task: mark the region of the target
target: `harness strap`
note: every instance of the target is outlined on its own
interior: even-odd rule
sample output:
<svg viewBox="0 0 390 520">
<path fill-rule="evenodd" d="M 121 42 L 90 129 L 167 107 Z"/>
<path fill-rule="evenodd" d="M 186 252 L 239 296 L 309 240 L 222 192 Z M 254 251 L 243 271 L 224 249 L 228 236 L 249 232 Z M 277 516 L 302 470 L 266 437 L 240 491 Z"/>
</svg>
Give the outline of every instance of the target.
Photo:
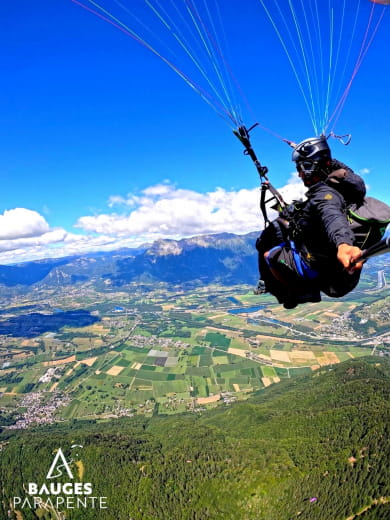
<svg viewBox="0 0 390 520">
<path fill-rule="evenodd" d="M 306 263 L 297 249 L 294 242 L 292 240 L 288 240 L 270 249 L 268 256 L 267 254 L 266 262 L 270 268 L 278 268 L 278 264 L 283 263 L 293 271 L 295 271 L 302 280 L 308 280 L 312 281 L 318 278 L 318 272 L 313 269 Z M 281 253 L 284 248 L 287 255 L 290 250 L 292 256 L 288 257 L 284 256 L 284 260 L 277 259 L 275 263 L 275 258 L 279 257 L 278 253 Z M 288 260 L 286 265 L 286 258 L 290 258 L 292 260 Z"/>
<path fill-rule="evenodd" d="M 256 155 L 256 154 L 251 144 L 249 132 L 259 124 L 257 123 L 248 129 L 244 126 L 240 126 L 237 130 L 233 130 L 234 135 L 238 138 L 245 148 L 244 154 L 249 156 L 252 160 L 258 172 L 261 183 L 261 190 L 260 207 L 264 220 L 265 227 L 270 223 L 267 213 L 267 202 L 275 201 L 273 208 L 277 210 L 279 213 L 287 206 L 281 195 L 271 183 L 267 177 L 268 169 L 266 166 L 262 166 Z M 268 191 L 271 193 L 271 197 L 266 201 L 266 195 Z"/>
</svg>

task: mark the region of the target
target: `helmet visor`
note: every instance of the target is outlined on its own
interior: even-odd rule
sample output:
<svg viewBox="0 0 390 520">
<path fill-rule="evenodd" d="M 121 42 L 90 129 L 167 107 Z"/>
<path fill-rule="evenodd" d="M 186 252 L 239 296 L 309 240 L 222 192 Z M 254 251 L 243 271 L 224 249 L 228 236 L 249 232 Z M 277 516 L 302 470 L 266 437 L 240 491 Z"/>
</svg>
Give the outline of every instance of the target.
<svg viewBox="0 0 390 520">
<path fill-rule="evenodd" d="M 314 173 L 318 168 L 318 162 L 306 160 L 307 161 L 297 161 L 296 163 L 296 167 L 297 171 L 305 174 L 306 175 L 310 175 Z"/>
</svg>

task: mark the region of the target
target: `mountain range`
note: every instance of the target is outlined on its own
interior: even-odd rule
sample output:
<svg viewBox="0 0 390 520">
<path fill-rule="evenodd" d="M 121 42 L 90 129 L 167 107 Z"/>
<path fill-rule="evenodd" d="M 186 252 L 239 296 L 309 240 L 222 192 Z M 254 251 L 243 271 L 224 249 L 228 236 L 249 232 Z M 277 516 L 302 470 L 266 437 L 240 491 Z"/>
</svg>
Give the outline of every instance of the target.
<svg viewBox="0 0 390 520">
<path fill-rule="evenodd" d="M 171 284 L 204 284 L 215 283 L 230 284 L 247 283 L 254 284 L 257 279 L 257 254 L 254 246 L 257 234 L 253 233 L 242 236 L 224 233 L 216 235 L 209 235 L 179 240 L 159 240 L 150 245 L 137 249 L 126 249 L 104 253 L 94 253 L 57 259 L 47 259 L 15 265 L 0 266 L 0 285 L 12 288 L 33 286 L 38 283 L 48 286 L 53 286 L 91 282 L 119 287 L 132 282 L 142 283 L 165 282 Z"/>
</svg>

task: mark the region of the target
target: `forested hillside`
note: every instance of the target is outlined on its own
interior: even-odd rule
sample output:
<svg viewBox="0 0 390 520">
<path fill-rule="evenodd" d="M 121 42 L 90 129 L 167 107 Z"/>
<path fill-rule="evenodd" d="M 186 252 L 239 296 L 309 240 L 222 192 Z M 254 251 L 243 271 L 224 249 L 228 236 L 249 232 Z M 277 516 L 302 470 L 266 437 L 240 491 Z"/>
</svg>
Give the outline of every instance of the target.
<svg viewBox="0 0 390 520">
<path fill-rule="evenodd" d="M 80 480 L 93 483 L 93 495 L 107 497 L 108 509 L 67 509 L 66 519 L 105 520 L 289 520 L 297 518 L 301 520 L 376 520 L 390 517 L 389 431 L 390 423 L 390 361 L 379 356 L 344 362 L 331 370 L 327 368 L 310 376 L 286 381 L 263 390 L 247 401 L 197 415 L 126 419 L 103 423 L 79 422 L 11 433 L 8 429 L 2 431 L 1 475 L 4 496 L 0 518 L 16 518 L 15 513 L 8 510 L 12 496 L 27 496 L 24 487 L 29 482 L 44 482 L 55 451 L 60 446 L 69 460 L 72 446 L 81 445 L 72 465 Z M 56 518 L 53 512 L 33 511 L 25 507 L 22 511 L 23 519 Z"/>
</svg>

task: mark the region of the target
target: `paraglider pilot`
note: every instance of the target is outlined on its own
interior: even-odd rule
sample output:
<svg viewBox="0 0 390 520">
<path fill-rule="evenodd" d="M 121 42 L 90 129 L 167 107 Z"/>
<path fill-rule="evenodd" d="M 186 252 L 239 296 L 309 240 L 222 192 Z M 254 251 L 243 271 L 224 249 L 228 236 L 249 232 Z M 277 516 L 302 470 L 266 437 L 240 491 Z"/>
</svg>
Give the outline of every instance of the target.
<svg viewBox="0 0 390 520">
<path fill-rule="evenodd" d="M 267 291 L 271 292 L 285 308 L 293 308 L 301 303 L 321 301 L 321 291 L 331 297 L 340 297 L 351 291 L 358 283 L 363 263 L 358 261 L 362 251 L 354 245 L 354 235 L 349 225 L 346 214 L 347 205 L 363 201 L 366 191 L 364 181 L 347 166 L 331 157 L 331 152 L 325 136 L 305 139 L 293 149 L 292 159 L 296 165 L 299 176 L 308 189 L 306 201 L 293 203 L 274 221 L 265 229 L 257 240 L 256 247 L 259 253 L 259 267 L 262 286 Z"/>
</svg>

